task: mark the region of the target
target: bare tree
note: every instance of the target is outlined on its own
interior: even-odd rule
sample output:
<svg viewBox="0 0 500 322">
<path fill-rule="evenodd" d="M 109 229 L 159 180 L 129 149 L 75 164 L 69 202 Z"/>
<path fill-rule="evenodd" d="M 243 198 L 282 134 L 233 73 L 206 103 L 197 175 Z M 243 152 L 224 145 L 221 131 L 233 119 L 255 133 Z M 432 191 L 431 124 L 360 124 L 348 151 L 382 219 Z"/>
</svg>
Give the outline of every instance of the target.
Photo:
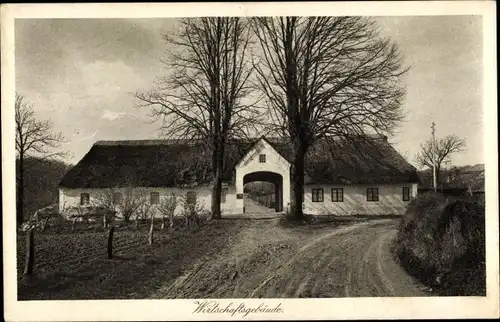
<svg viewBox="0 0 500 322">
<path fill-rule="evenodd" d="M 369 134 L 391 134 L 393 130 L 402 119 L 401 102 L 406 91 L 401 84 L 403 76 L 407 70 L 402 65 L 402 59 L 396 45 L 380 37 L 375 22 L 369 18 L 359 17 L 281 17 L 279 18 L 254 18 L 251 23 L 261 48 L 261 53 L 254 62 L 260 88 L 266 98 L 271 117 L 270 130 L 290 140 L 293 148 L 292 172 L 291 177 L 293 191 L 292 210 L 297 220 L 303 217 L 302 213 L 305 155 L 317 141 L 334 139 L 347 140 L 364 138 Z"/>
<path fill-rule="evenodd" d="M 142 219 L 146 219 L 150 212 L 149 195 L 145 189 L 141 188 L 137 188 L 126 183 L 124 187 L 118 188 L 111 188 L 103 189 L 96 193 L 93 201 L 92 206 L 101 208 L 121 214 L 125 222 L 129 222 L 132 217 Z"/>
<path fill-rule="evenodd" d="M 119 190 L 122 192 L 122 199 L 118 206 L 120 210 L 125 222 L 129 221 L 131 217 L 135 217 L 137 223 L 137 218 L 141 217 L 142 209 L 141 209 L 148 201 L 148 196 L 146 191 L 132 187 L 126 187 Z"/>
<path fill-rule="evenodd" d="M 177 196 L 173 193 L 172 193 L 167 197 L 162 198 L 158 207 L 160 214 L 161 212 L 162 218 L 162 223 L 161 227 L 162 231 L 165 225 L 165 217 L 169 217 L 169 227 L 172 231 L 174 224 L 174 216 L 175 210 L 177 207 Z"/>
<path fill-rule="evenodd" d="M 438 185 L 440 182 L 440 176 L 442 168 L 444 161 L 448 158 L 454 153 L 460 152 L 464 149 L 466 145 L 465 140 L 460 138 L 455 135 L 449 135 L 438 140 L 437 139 L 434 146 L 432 141 L 434 140 L 430 139 L 421 144 L 421 150 L 416 156 L 416 161 L 418 165 L 422 168 L 427 167 L 432 169 L 434 160 L 436 167 L 436 181 Z"/>
<path fill-rule="evenodd" d="M 188 18 L 181 20 L 178 34 L 173 36 L 165 35 L 164 39 L 171 48 L 168 61 L 164 61 L 170 74 L 159 79 L 154 90 L 147 92 L 140 92 L 135 95 L 142 102 L 138 105 L 151 108 L 154 119 L 163 121 L 162 136 L 174 137 L 192 140 L 201 140 L 211 155 L 212 187 L 212 218 L 217 219 L 221 217 L 221 188 L 225 145 L 231 138 L 245 136 L 248 129 L 254 127 L 258 112 L 248 98 L 252 88 L 247 81 L 252 73 L 248 47 L 250 42 L 250 29 L 245 19 L 228 17 L 219 17 L 215 18 Z"/>
<path fill-rule="evenodd" d="M 49 120 L 41 121 L 37 120 L 32 104 L 25 101 L 24 97 L 16 93 L 15 106 L 16 144 L 16 150 L 19 161 L 18 171 L 17 200 L 17 223 L 22 223 L 24 219 L 24 186 L 25 160 L 27 156 L 34 156 L 41 159 L 45 159 L 63 157 L 67 157 L 67 151 L 60 150 L 62 145 L 66 141 L 61 133 L 53 132 L 53 125 Z"/>
<path fill-rule="evenodd" d="M 205 206 L 203 202 L 199 199 L 196 193 L 189 193 L 189 192 L 185 194 L 180 196 L 180 203 L 182 206 L 182 216 L 184 216 L 185 220 L 186 227 L 189 227 L 193 223 L 200 224 L 200 219 L 202 216 L 200 215 L 204 213 Z"/>
</svg>

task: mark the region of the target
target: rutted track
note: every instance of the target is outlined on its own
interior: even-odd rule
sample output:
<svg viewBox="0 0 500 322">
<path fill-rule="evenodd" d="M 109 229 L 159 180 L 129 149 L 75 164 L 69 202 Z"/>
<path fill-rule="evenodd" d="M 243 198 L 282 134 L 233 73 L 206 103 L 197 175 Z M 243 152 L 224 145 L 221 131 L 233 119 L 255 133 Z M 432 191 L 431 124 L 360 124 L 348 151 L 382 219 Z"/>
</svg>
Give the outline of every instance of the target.
<svg viewBox="0 0 500 322">
<path fill-rule="evenodd" d="M 217 258 L 198 264 L 174 283 L 164 287 L 162 291 L 155 293 L 153 297 L 176 298 L 207 297 L 211 298 L 282 297 L 288 298 L 299 297 L 364 297 L 397 296 L 426 296 L 425 289 L 406 273 L 392 257 L 390 253 L 390 243 L 396 231 L 396 220 L 375 220 L 340 228 L 323 227 L 312 233 L 306 229 L 289 230 L 279 227 L 272 227 L 272 221 L 262 221 L 249 228 L 250 232 L 242 232 L 239 240 Z M 260 234 L 258 239 L 252 234 Z"/>
</svg>

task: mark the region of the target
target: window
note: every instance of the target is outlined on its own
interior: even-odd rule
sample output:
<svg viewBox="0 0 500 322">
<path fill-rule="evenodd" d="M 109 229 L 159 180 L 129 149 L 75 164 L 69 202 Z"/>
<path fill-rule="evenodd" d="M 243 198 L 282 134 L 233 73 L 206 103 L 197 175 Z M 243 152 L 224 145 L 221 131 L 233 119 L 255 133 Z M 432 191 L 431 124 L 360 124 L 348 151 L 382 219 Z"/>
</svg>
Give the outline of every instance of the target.
<svg viewBox="0 0 500 322">
<path fill-rule="evenodd" d="M 90 203 L 90 198 L 89 193 L 81 193 L 80 198 L 80 205 L 89 205 Z"/>
<path fill-rule="evenodd" d="M 332 188 L 331 191 L 331 201 L 334 202 L 343 202 L 343 188 Z"/>
<path fill-rule="evenodd" d="M 159 204 L 159 192 L 151 192 L 150 195 L 150 204 Z"/>
<path fill-rule="evenodd" d="M 408 187 L 403 187 L 402 189 L 403 201 L 409 201 L 410 199 L 410 188 Z"/>
<path fill-rule="evenodd" d="M 122 202 L 122 194 L 119 192 L 117 192 L 113 194 L 113 204 L 121 204 Z"/>
<path fill-rule="evenodd" d="M 265 163 L 266 161 L 266 155 L 264 154 L 260 154 L 259 157 L 259 162 L 261 163 Z"/>
<path fill-rule="evenodd" d="M 367 188 L 367 201 L 379 201 L 379 192 L 378 188 Z"/>
<path fill-rule="evenodd" d="M 312 201 L 315 202 L 323 202 L 324 198 L 324 193 L 323 188 L 313 188 L 312 191 Z"/>
<path fill-rule="evenodd" d="M 196 202 L 197 195 L 196 192 L 192 191 L 188 191 L 186 197 L 186 202 L 189 204 L 195 204 Z"/>
<path fill-rule="evenodd" d="M 226 203 L 226 200 L 227 188 L 222 188 L 221 191 L 221 203 Z"/>
</svg>

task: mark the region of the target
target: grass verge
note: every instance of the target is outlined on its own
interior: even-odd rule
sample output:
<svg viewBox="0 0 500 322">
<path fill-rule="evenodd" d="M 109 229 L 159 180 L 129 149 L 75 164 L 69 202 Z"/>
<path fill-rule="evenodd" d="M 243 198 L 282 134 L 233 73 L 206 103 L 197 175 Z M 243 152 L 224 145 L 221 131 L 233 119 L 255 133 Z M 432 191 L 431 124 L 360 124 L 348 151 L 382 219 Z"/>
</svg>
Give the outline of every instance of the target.
<svg viewBox="0 0 500 322">
<path fill-rule="evenodd" d="M 454 197 L 447 197 L 438 193 L 427 193 L 421 195 L 409 205 L 398 230 L 392 249 L 395 256 L 409 273 L 434 290 L 438 295 L 447 296 L 485 296 L 485 213 L 484 204 L 467 197 L 460 198 Z"/>
</svg>

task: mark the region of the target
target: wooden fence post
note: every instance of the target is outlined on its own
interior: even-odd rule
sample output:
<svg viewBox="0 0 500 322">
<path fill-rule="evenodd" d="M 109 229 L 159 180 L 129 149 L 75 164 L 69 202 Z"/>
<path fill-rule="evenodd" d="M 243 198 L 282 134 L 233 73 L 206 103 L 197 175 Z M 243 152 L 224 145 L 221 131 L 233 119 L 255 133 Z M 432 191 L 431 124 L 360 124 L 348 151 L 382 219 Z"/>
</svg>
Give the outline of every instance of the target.
<svg viewBox="0 0 500 322">
<path fill-rule="evenodd" d="M 112 259 L 113 257 L 113 249 L 112 251 L 113 245 L 113 240 L 114 226 L 111 226 L 109 230 L 108 238 L 107 251 L 108 259 Z"/>
<path fill-rule="evenodd" d="M 153 243 L 153 238 L 154 222 L 154 217 L 152 214 L 151 219 L 151 221 L 149 233 L 149 245 L 152 245 Z"/>
<path fill-rule="evenodd" d="M 108 226 L 107 217 L 107 213 L 104 213 L 103 218 L 103 227 L 106 229 Z"/>
<path fill-rule="evenodd" d="M 72 232 L 74 232 L 76 228 L 76 222 L 78 217 L 76 217 L 73 219 L 72 226 Z"/>
<path fill-rule="evenodd" d="M 34 242 L 34 227 L 33 227 L 29 229 L 26 239 L 26 260 L 25 264 L 24 275 L 32 275 L 34 266 L 35 259 Z"/>
</svg>

